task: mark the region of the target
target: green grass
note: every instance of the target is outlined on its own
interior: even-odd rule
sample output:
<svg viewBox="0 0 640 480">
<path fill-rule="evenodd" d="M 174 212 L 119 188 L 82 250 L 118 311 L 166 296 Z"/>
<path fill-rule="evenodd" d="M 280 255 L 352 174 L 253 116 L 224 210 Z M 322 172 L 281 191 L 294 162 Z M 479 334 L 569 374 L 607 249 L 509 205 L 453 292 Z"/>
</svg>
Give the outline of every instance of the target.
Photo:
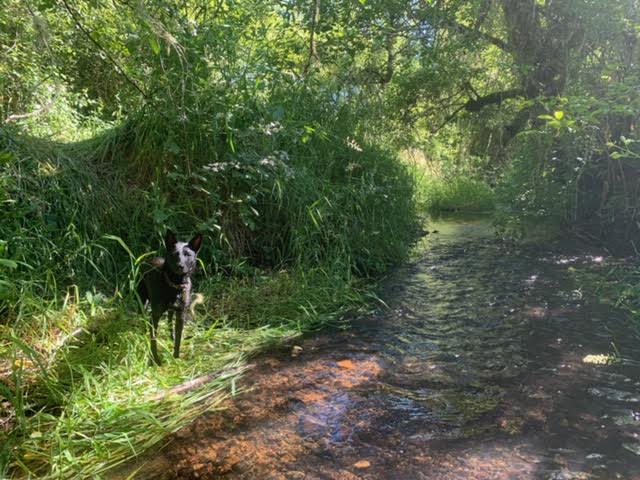
<svg viewBox="0 0 640 480">
<path fill-rule="evenodd" d="M 416 204 L 420 211 L 433 214 L 446 213 L 463 213 L 475 214 L 492 212 L 496 206 L 496 195 L 490 185 L 480 178 L 480 174 L 487 160 L 481 157 L 461 156 L 452 149 L 444 146 L 436 140 L 427 147 L 402 150 L 400 154 L 403 162 L 409 169 L 414 179 L 415 185 L 415 198 Z"/>
<path fill-rule="evenodd" d="M 570 272 L 576 277 L 576 281 L 591 295 L 598 298 L 600 302 L 607 303 L 626 311 L 634 321 L 638 332 L 640 333 L 640 265 L 637 260 L 626 259 L 622 260 L 613 258 L 608 261 L 610 264 L 605 271 L 574 270 Z"/>
<path fill-rule="evenodd" d="M 419 205 L 425 210 L 432 213 L 451 212 L 460 212 L 479 213 L 492 211 L 495 207 L 495 194 L 488 185 L 482 181 L 471 177 L 460 175 L 449 178 L 441 176 L 432 176 L 425 174 L 420 179 L 417 186 Z"/>
<path fill-rule="evenodd" d="M 18 128 L 0 130 L 0 324 L 0 401 L 3 405 L 0 434 L 0 476 L 47 478 L 83 478 L 100 475 L 161 441 L 205 410 L 219 408 L 223 400 L 243 386 L 237 381 L 250 357 L 299 335 L 331 324 L 344 326 L 347 316 L 371 303 L 367 285 L 374 276 L 405 258 L 416 221 L 413 176 L 394 154 L 375 145 L 352 146 L 347 139 L 356 138 L 354 118 L 334 108 L 331 97 L 303 86 L 251 97 L 229 89 L 215 95 L 205 89 L 187 120 L 167 106 L 164 117 L 142 112 L 85 140 L 63 143 L 30 137 Z M 170 358 L 166 322 L 161 330 L 163 367 L 149 367 L 146 315 L 140 314 L 133 293 L 141 259 L 156 252 L 167 227 L 178 231 L 182 239 L 198 230 L 205 233 L 198 284 L 207 301 L 187 328 L 179 361 Z M 183 394 L 156 398 L 175 386 L 219 371 L 208 383 Z"/>
<path fill-rule="evenodd" d="M 301 334 L 328 324 L 343 325 L 347 315 L 367 306 L 367 290 L 355 284 L 353 279 L 319 270 L 278 273 L 234 280 L 204 282 L 205 305 L 199 306 L 195 321 L 187 325 L 180 360 L 172 359 L 167 323 L 161 323 L 160 344 L 164 365 L 150 368 L 146 317 L 136 313 L 135 305 L 108 299 L 92 303 L 86 298 L 70 298 L 62 310 L 46 310 L 39 318 L 2 328 L 2 370 L 9 370 L 1 394 L 11 402 L 12 430 L 4 438 L 2 450 L 2 476 L 46 478 L 85 478 L 103 473 L 162 441 L 167 434 L 181 428 L 205 411 L 219 408 L 223 400 L 244 387 L 240 377 L 250 358 L 259 352 L 292 339 Z M 216 372 L 221 372 L 196 389 L 182 394 L 162 396 L 176 385 Z M 70 340 L 70 334 L 80 328 L 85 332 Z"/>
</svg>

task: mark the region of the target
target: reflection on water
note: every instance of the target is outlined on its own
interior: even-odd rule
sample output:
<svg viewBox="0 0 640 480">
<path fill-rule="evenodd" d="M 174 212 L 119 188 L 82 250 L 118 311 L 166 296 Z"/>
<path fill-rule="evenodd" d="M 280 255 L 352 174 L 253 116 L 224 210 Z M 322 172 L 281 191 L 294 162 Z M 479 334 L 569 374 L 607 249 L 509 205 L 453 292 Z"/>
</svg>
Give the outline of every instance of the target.
<svg viewBox="0 0 640 480">
<path fill-rule="evenodd" d="M 509 248 L 494 241 L 487 221 L 444 221 L 429 225 L 430 232 L 411 261 L 386 281 L 382 294 L 391 309 L 355 321 L 352 330 L 308 339 L 300 356 L 277 355 L 259 359 L 259 367 L 247 380 L 254 390 L 230 403 L 227 412 L 204 415 L 191 426 L 174 435 L 165 450 L 141 460 L 136 478 L 328 479 L 530 479 L 640 478 L 640 344 L 620 313 L 583 296 L 570 279 L 569 268 L 603 268 L 607 257 Z M 623 356 L 614 364 L 582 362 L 587 355 L 610 354 L 612 341 Z"/>
</svg>

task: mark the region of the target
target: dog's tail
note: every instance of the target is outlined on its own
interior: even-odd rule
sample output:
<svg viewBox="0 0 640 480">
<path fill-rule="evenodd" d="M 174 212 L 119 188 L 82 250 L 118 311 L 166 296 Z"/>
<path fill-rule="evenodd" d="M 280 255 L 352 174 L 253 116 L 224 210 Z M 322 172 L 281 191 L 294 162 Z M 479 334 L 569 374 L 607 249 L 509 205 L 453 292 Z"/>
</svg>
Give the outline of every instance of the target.
<svg viewBox="0 0 640 480">
<path fill-rule="evenodd" d="M 195 310 L 196 306 L 200 305 L 204 305 L 205 302 L 204 295 L 200 293 L 195 293 L 191 301 L 191 303 L 189 307 L 190 311 L 192 317 L 195 316 Z"/>
</svg>

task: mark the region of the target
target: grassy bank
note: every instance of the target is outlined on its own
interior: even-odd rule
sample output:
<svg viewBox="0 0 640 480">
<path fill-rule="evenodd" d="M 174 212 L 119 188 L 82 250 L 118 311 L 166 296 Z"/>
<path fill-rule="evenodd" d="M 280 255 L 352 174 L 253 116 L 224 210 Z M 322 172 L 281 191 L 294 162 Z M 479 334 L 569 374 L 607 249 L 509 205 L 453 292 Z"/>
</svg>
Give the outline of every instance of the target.
<svg viewBox="0 0 640 480">
<path fill-rule="evenodd" d="M 161 325 L 161 354 L 165 363 L 160 367 L 149 367 L 147 319 L 116 299 L 69 298 L 61 308 L 50 308 L 13 326 L 3 328 L 2 356 L 8 363 L 3 362 L 3 397 L 11 403 L 10 416 L 2 419 L 11 427 L 3 440 L 4 475 L 44 478 L 85 478 L 102 473 L 161 441 L 167 434 L 184 426 L 204 411 L 217 408 L 222 400 L 245 387 L 240 377 L 252 355 L 292 339 L 302 333 L 329 323 L 337 324 L 367 304 L 365 290 L 337 273 L 315 270 L 298 272 L 281 272 L 249 278 L 208 280 L 203 287 L 206 300 L 186 329 L 181 359 L 175 361 L 170 354 L 171 345 L 166 322 Z M 173 387 L 207 376 L 202 385 L 183 393 L 174 393 Z"/>
<path fill-rule="evenodd" d="M 435 158 L 428 157 L 430 152 L 424 152 L 420 150 L 405 150 L 402 155 L 403 162 L 408 165 L 415 179 L 416 187 L 416 203 L 420 211 L 432 214 L 461 213 L 479 214 L 492 212 L 495 207 L 495 193 L 489 185 L 481 179 L 471 161 L 455 161 L 452 153 L 444 152 L 432 146 Z"/>
<path fill-rule="evenodd" d="M 97 476 L 162 441 L 165 436 L 244 387 L 239 379 L 251 355 L 328 324 L 337 324 L 371 304 L 370 279 L 404 257 L 414 230 L 415 217 L 412 176 L 394 155 L 374 145 L 360 145 L 353 117 L 331 104 L 331 96 L 303 87 L 242 101 L 231 91 L 185 118 L 145 111 L 79 142 L 58 142 L 28 136 L 18 128 L 3 130 L 0 139 L 0 200 L 4 212 L 0 220 L 0 395 L 3 407 L 0 446 L 0 475 L 12 477 L 67 478 Z M 141 260 L 161 250 L 162 234 L 170 227 L 185 238 L 197 230 L 205 233 L 196 289 L 205 296 L 185 334 L 181 359 L 170 358 L 166 323 L 161 324 L 163 367 L 149 367 L 146 315 L 140 312 L 133 293 Z M 204 383 L 179 394 L 173 388 L 204 377 Z"/>
<path fill-rule="evenodd" d="M 602 271 L 583 271 L 577 270 L 573 272 L 582 289 L 589 295 L 596 297 L 602 302 L 610 304 L 627 312 L 635 323 L 636 331 L 640 336 L 640 261 L 637 255 L 633 257 L 611 259 L 608 266 Z"/>
<path fill-rule="evenodd" d="M 420 204 L 423 209 L 432 213 L 462 212 L 469 213 L 482 213 L 491 212 L 494 208 L 494 194 L 490 187 L 481 180 L 468 176 L 461 175 L 449 177 L 425 177 L 420 183 L 421 200 Z"/>
</svg>

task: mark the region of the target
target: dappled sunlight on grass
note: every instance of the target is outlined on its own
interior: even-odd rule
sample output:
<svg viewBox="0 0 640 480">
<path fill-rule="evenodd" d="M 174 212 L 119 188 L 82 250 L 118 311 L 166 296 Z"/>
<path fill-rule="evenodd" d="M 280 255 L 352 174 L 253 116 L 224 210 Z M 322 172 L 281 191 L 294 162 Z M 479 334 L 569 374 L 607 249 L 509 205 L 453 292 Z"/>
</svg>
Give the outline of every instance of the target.
<svg viewBox="0 0 640 480">
<path fill-rule="evenodd" d="M 232 282 L 205 291 L 205 307 L 199 306 L 194 320 L 186 325 L 181 359 L 172 359 L 168 325 L 164 320 L 160 323 L 159 344 L 163 366 L 149 366 L 148 314 L 135 314 L 135 307 L 107 300 L 100 304 L 69 300 L 62 311 L 52 310 L 4 330 L 1 348 L 6 355 L 0 368 L 7 390 L 1 393 L 11 401 L 11 407 L 2 415 L 3 429 L 11 435 L 16 474 L 35 474 L 40 478 L 54 478 L 97 474 L 108 470 L 159 442 L 169 433 L 179 429 L 207 410 L 217 409 L 226 398 L 246 389 L 238 380 L 247 368 L 247 359 L 264 349 L 289 342 L 302 332 L 332 322 L 338 324 L 345 315 L 365 305 L 365 301 L 351 284 L 312 270 L 302 273 L 282 273 L 253 282 L 243 281 L 241 288 Z M 239 302 L 247 295 L 251 302 Z"/>
</svg>

